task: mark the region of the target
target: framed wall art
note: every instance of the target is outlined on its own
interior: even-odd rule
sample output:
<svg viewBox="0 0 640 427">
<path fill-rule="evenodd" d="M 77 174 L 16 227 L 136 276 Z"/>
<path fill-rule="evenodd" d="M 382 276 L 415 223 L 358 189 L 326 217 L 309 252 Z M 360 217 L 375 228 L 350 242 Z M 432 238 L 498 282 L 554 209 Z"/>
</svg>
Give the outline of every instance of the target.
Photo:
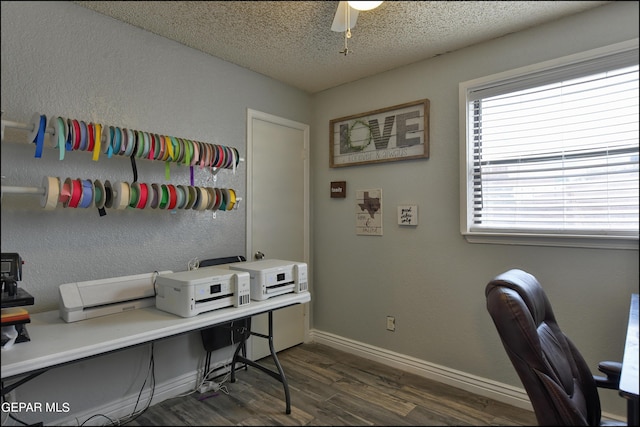
<svg viewBox="0 0 640 427">
<path fill-rule="evenodd" d="M 383 236 L 383 230 L 382 194 L 382 188 L 377 189 L 361 190 L 356 190 L 356 235 L 372 235 Z"/>
<path fill-rule="evenodd" d="M 332 168 L 356 165 L 425 158 L 429 158 L 429 113 L 430 103 L 428 98 L 412 102 L 336 119 L 330 121 L 330 164 Z"/>
</svg>

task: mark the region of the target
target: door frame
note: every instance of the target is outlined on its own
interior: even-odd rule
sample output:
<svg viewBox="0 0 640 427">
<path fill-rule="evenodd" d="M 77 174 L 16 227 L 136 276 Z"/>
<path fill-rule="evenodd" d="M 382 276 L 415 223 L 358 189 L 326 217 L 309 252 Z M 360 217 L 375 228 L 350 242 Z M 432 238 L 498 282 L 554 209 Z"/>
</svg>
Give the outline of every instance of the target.
<svg viewBox="0 0 640 427">
<path fill-rule="evenodd" d="M 303 225 L 304 231 L 303 241 L 304 261 L 307 265 L 309 289 L 311 292 L 313 272 L 310 263 L 310 179 L 309 144 L 310 127 L 309 125 L 248 108 L 247 113 L 247 143 L 245 160 L 246 170 L 246 257 L 248 261 L 253 261 L 252 238 L 252 223 L 253 201 L 252 193 L 253 173 L 253 121 L 256 119 L 303 131 L 303 155 L 304 181 L 304 205 L 303 209 L 304 215 Z M 310 304 L 304 304 L 303 310 L 304 320 L 304 342 L 310 342 L 310 325 L 311 309 Z"/>
<path fill-rule="evenodd" d="M 247 111 L 247 148 L 245 160 L 247 174 L 246 179 L 246 257 L 248 261 L 253 261 L 251 229 L 252 231 L 252 219 L 253 201 L 252 193 L 253 171 L 253 158 L 252 154 L 253 148 L 253 120 L 256 119 L 303 131 L 304 139 L 303 156 L 304 170 L 304 261 L 310 270 L 309 260 L 310 254 L 309 230 L 310 224 L 310 206 L 309 208 L 310 198 L 309 194 L 310 188 L 309 153 L 309 142 L 310 126 L 305 124 L 262 112 L 248 108 Z"/>
</svg>

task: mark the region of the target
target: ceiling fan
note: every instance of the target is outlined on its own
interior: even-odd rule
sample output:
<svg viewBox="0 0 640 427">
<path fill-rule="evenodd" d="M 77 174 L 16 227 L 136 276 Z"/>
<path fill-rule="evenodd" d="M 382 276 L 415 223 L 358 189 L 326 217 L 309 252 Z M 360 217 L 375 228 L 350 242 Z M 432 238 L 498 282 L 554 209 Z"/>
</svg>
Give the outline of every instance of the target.
<svg viewBox="0 0 640 427">
<path fill-rule="evenodd" d="M 344 50 L 340 51 L 339 53 L 346 55 L 350 52 L 347 46 L 347 41 L 351 36 L 351 29 L 355 27 L 359 11 L 371 10 L 379 6 L 383 1 L 339 1 L 339 3 L 334 18 L 331 29 L 337 32 L 345 32 L 345 43 Z"/>
</svg>

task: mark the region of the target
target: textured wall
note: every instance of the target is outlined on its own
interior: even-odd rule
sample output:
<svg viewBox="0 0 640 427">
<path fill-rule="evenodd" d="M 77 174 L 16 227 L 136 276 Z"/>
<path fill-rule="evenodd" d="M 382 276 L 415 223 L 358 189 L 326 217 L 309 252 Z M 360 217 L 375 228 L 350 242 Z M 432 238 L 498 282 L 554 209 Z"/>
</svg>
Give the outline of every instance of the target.
<svg viewBox="0 0 640 427">
<path fill-rule="evenodd" d="M 246 145 L 246 109 L 251 108 L 305 122 L 309 107 L 306 95 L 254 73 L 69 3 L 29 2 L 25 4 L 2 2 L 2 101 L 3 119 L 29 123 L 34 112 L 78 119 L 235 147 L 244 158 Z M 25 261 L 23 287 L 34 294 L 36 302 L 33 312 L 57 308 L 57 286 L 63 283 L 150 272 L 158 269 L 185 270 L 189 259 L 245 254 L 245 210 L 242 202 L 235 211 L 218 212 L 214 220 L 210 211 L 182 210 L 107 210 L 107 215 L 101 218 L 95 209 L 58 208 L 53 211 L 40 210 L 37 196 L 5 195 L 2 201 L 2 251 L 20 253 Z M 51 176 L 133 182 L 131 162 L 127 157 L 108 158 L 103 154 L 96 163 L 88 152 L 70 152 L 61 162 L 55 149 L 45 149 L 41 159 L 34 158 L 35 144 L 2 143 L 2 185 L 41 186 L 43 177 Z M 138 181 L 189 185 L 189 167 L 171 164 L 169 182 L 165 178 L 165 167 L 163 162 L 137 159 Z M 216 181 L 206 169 L 194 168 L 194 185 L 233 188 L 242 198 L 246 187 L 244 162 L 235 173 L 226 169 L 219 172 Z"/>
<path fill-rule="evenodd" d="M 34 113 L 56 115 L 234 147 L 245 157 L 247 107 L 304 123 L 310 120 L 309 95 L 266 77 L 67 2 L 1 2 L 2 119 L 28 123 Z M 59 284 L 163 270 L 186 271 L 188 259 L 244 254 L 246 232 L 244 203 L 236 211 L 218 212 L 214 220 L 210 211 L 110 210 L 101 218 L 96 209 L 58 208 L 50 212 L 40 208 L 38 196 L 4 194 L 1 207 L 2 252 L 18 252 L 24 259 L 22 286 L 36 297 L 32 312 L 57 309 Z M 73 415 L 138 391 L 146 372 L 149 351 L 147 346 L 50 371 L 19 389 L 18 396 L 21 400 L 71 402 Z M 35 144 L 3 142 L 1 146 L 2 184 L 12 186 L 41 186 L 44 176 L 134 181 L 130 159 L 102 157 L 95 163 L 88 152 L 69 152 L 61 162 L 55 149 L 46 149 L 41 159 L 34 158 Z M 202 366 L 203 351 L 197 333 L 158 343 L 155 347 L 157 383 L 192 373 Z M 138 181 L 189 185 L 189 168 L 172 164 L 169 182 L 165 180 L 165 166 L 159 161 L 137 160 Z M 246 168 L 242 162 L 235 175 L 229 170 L 221 170 L 215 183 L 210 172 L 194 170 L 195 185 L 234 188 L 239 197 L 244 197 Z M 34 414 L 25 421 L 56 420 L 66 414 Z"/>
</svg>

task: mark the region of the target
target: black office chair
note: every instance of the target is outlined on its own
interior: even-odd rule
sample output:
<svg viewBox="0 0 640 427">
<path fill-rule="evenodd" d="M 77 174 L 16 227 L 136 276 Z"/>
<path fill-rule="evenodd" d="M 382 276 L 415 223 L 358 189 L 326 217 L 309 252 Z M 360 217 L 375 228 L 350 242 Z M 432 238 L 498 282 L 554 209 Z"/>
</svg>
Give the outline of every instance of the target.
<svg viewBox="0 0 640 427">
<path fill-rule="evenodd" d="M 557 323 L 550 303 L 542 287 L 533 275 L 518 269 L 512 269 L 497 276 L 487 284 L 485 291 L 487 309 L 493 320 L 505 349 L 529 397 L 539 425 L 567 425 L 576 426 L 627 425 L 619 422 L 601 420 L 601 410 L 598 388 L 618 389 L 620 377 L 621 363 L 608 361 L 599 363 L 598 369 L 607 376 L 593 376 L 587 364 L 575 346 L 561 330 Z"/>
</svg>

